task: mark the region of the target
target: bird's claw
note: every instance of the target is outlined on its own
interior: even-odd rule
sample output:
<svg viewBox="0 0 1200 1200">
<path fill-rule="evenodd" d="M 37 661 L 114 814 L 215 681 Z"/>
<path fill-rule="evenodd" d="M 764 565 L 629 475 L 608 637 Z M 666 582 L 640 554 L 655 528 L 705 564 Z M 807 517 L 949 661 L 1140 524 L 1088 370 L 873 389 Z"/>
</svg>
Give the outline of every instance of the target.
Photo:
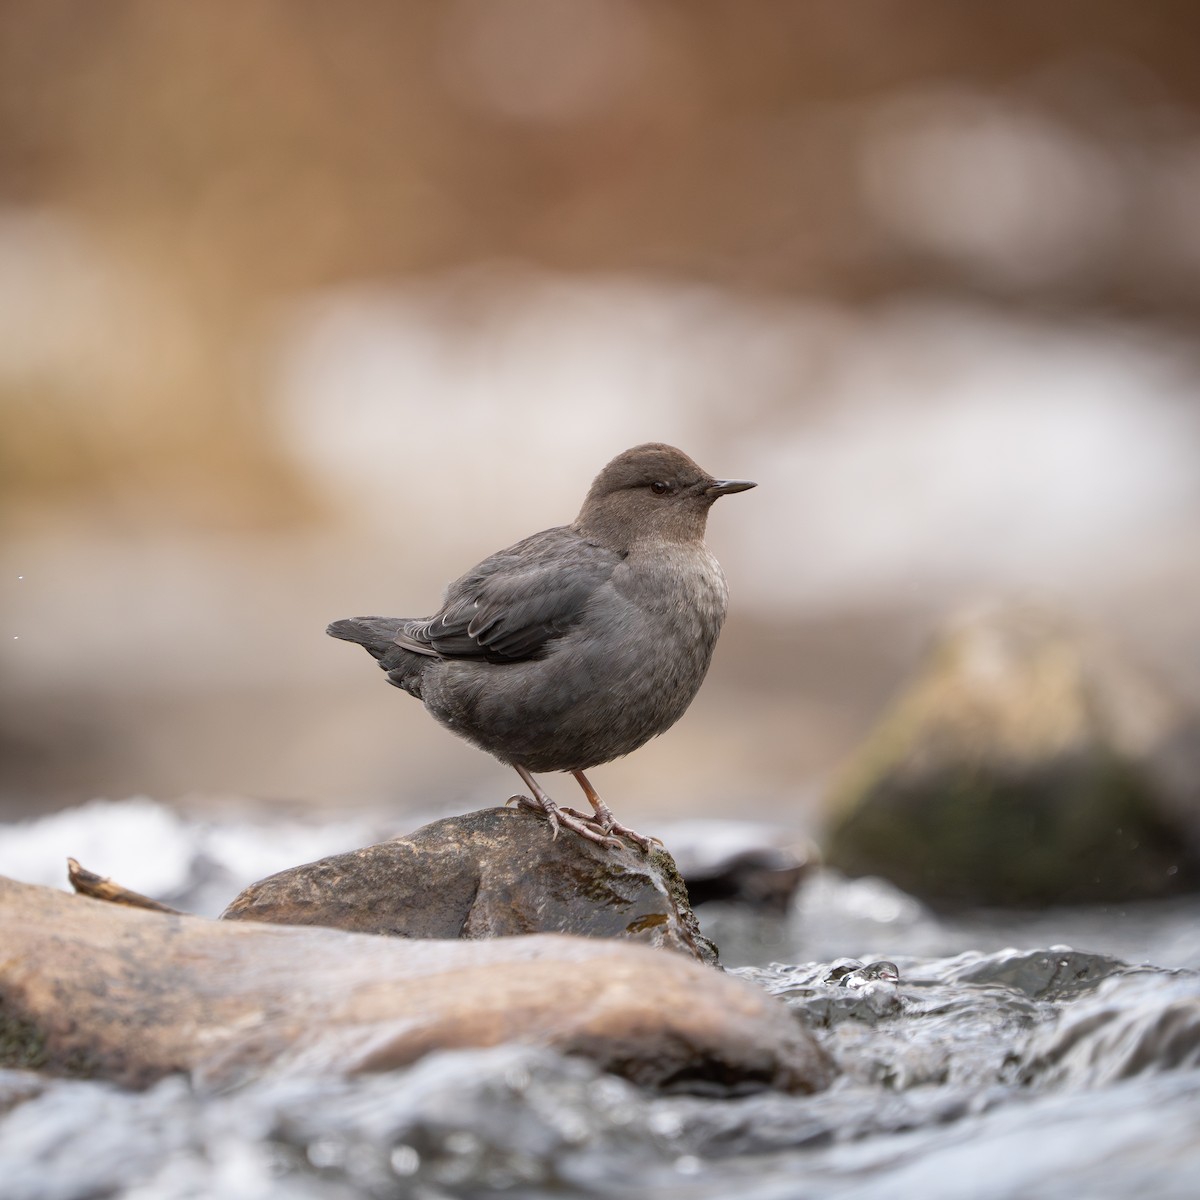
<svg viewBox="0 0 1200 1200">
<path fill-rule="evenodd" d="M 614 836 L 627 838 L 639 846 L 644 853 L 648 855 L 651 853 L 651 843 L 655 843 L 661 848 L 664 844 L 661 839 L 651 836 L 642 835 L 622 825 L 614 825 L 612 832 Z"/>
<path fill-rule="evenodd" d="M 590 814 L 586 814 L 576 809 L 559 805 L 558 811 L 569 815 L 583 821 L 593 827 L 604 832 L 608 832 L 607 828 Z"/>
<path fill-rule="evenodd" d="M 552 829 L 552 840 L 557 840 L 560 824 L 556 808 L 547 808 L 536 800 L 522 794 L 514 794 L 505 801 L 505 806 L 515 803 L 519 807 L 524 808 L 546 818 Z"/>
<path fill-rule="evenodd" d="M 636 844 L 648 856 L 651 852 L 651 841 L 663 847 L 662 839 L 642 835 L 619 822 L 608 807 L 581 777 L 580 781 L 595 811 L 590 820 L 595 827 L 608 835 L 628 839 Z"/>
<path fill-rule="evenodd" d="M 630 840 L 640 847 L 648 855 L 651 851 L 651 842 L 663 847 L 663 841 L 657 837 L 642 835 L 617 821 L 609 814 L 606 819 L 596 815 L 587 815 L 577 810 L 560 806 L 558 811 L 576 818 L 598 833 L 604 835 L 604 840 L 615 846 L 624 847 L 622 838 Z"/>
<path fill-rule="evenodd" d="M 577 810 L 560 806 L 559 811 L 575 817 L 597 832 L 604 835 L 611 844 L 623 847 L 624 843 L 619 839 L 627 838 L 639 845 L 645 852 L 649 853 L 649 842 L 654 841 L 660 846 L 664 844 L 657 838 L 646 838 L 616 821 L 609 813 L 607 820 L 595 814 L 585 814 Z"/>
<path fill-rule="evenodd" d="M 623 843 L 617 838 L 604 831 L 599 830 L 595 824 L 573 810 L 565 809 L 555 806 L 552 819 L 558 825 L 564 826 L 587 840 L 603 845 L 610 845 L 616 848 L 623 848 Z"/>
<path fill-rule="evenodd" d="M 561 827 L 566 827 L 585 839 L 601 845 L 607 845 L 617 849 L 625 849 L 625 844 L 621 839 L 626 838 L 635 843 L 645 854 L 650 854 L 652 841 L 662 846 L 661 839 L 648 838 L 616 821 L 613 815 L 584 780 L 584 789 L 595 810 L 592 814 L 585 814 L 573 808 L 557 805 L 536 783 L 526 771 L 518 767 L 518 772 L 529 786 L 533 794 L 532 798 L 523 794 L 514 794 L 508 798 L 505 805 L 514 803 L 545 816 L 552 828 L 552 840 L 556 840 Z"/>
<path fill-rule="evenodd" d="M 598 823 L 573 809 L 558 806 L 551 803 L 547 806 L 522 794 L 514 794 L 507 799 L 505 804 L 516 804 L 544 817 L 552 828 L 552 840 L 557 840 L 560 829 L 566 827 L 586 839 L 601 844 L 611 845 L 615 848 L 624 848 L 624 843 L 604 829 Z"/>
</svg>

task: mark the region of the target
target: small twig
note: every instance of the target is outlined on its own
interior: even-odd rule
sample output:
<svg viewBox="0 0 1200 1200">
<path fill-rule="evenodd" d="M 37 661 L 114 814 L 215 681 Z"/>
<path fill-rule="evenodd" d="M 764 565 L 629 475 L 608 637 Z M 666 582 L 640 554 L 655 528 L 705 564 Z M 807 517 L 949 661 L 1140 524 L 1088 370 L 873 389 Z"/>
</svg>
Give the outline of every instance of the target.
<svg viewBox="0 0 1200 1200">
<path fill-rule="evenodd" d="M 181 915 L 177 910 L 145 896 L 125 888 L 108 878 L 100 876 L 82 867 L 76 859 L 68 858 L 68 879 L 76 893 L 100 900 L 167 913 Z"/>
</svg>

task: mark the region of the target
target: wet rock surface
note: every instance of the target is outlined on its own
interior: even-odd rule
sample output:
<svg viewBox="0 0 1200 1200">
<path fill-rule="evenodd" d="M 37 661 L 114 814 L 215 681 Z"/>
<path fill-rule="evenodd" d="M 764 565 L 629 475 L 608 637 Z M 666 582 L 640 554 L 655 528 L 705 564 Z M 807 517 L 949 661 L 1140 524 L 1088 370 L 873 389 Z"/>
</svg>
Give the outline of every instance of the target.
<svg viewBox="0 0 1200 1200">
<path fill-rule="evenodd" d="M 245 889 L 222 914 L 224 920 L 323 926 L 406 938 L 483 939 L 542 932 L 628 938 L 686 953 L 704 962 L 717 962 L 716 948 L 702 933 L 689 904 L 686 889 L 670 855 L 658 846 L 648 856 L 632 843 L 622 848 L 598 845 L 564 831 L 555 839 L 546 820 L 520 808 L 495 808 L 436 821 L 407 836 L 283 871 Z"/>
<path fill-rule="evenodd" d="M 830 1077 L 828 1061 L 799 1023 L 760 990 L 686 958 L 623 941 L 542 935 L 475 942 L 388 939 L 328 930 L 206 920 L 114 905 L 0 878 L 0 917 L 5 953 L 0 959 L 0 1063 L 141 1086 L 178 1070 L 210 1085 L 227 1085 L 269 1074 L 327 1075 L 395 1069 L 436 1050 L 517 1042 L 582 1055 L 642 1085 L 724 1091 L 777 1086 L 787 1089 L 824 1087 Z"/>
<path fill-rule="evenodd" d="M 993 606 L 954 623 L 936 643 L 919 675 L 856 754 L 844 775 L 826 848 L 828 862 L 852 875 L 880 874 L 907 891 L 939 904 L 1061 904 L 1167 895 L 1200 886 L 1200 724 L 1132 666 L 1055 615 L 1028 606 Z"/>
</svg>

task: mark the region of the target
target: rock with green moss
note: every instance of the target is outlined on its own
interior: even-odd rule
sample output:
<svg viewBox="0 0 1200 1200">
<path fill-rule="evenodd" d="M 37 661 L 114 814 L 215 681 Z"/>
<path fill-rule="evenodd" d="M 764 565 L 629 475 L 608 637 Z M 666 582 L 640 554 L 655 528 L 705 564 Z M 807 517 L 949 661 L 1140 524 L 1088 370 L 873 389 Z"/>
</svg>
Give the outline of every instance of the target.
<svg viewBox="0 0 1200 1200">
<path fill-rule="evenodd" d="M 912 685 L 900 696 L 851 760 L 833 794 L 827 860 L 852 875 L 879 874 L 926 900 L 951 904 L 1038 905 L 1151 897 L 1200 886 L 1200 735 L 1195 721 L 1147 678 L 1062 619 L 1040 609 L 1017 605 L 989 608 L 957 622 L 940 637 Z"/>
</svg>

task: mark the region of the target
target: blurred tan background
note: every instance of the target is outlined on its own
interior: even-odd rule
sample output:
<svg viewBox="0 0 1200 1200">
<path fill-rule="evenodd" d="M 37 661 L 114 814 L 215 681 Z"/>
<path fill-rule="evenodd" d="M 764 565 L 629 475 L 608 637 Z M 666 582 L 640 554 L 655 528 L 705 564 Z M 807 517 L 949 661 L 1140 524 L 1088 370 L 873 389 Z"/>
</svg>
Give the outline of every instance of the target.
<svg viewBox="0 0 1200 1200">
<path fill-rule="evenodd" d="M 873 721 L 942 617 L 977 597 L 1033 596 L 1111 632 L 1183 697 L 1200 701 L 1200 71 L 1200 5 L 1153 0 L 705 3 L 700 0 L 445 0 L 438 4 L 253 0 L 235 5 L 9 0 L 0 9 L 0 818 L 132 792 L 200 806 L 265 803 L 458 808 L 505 799 L 516 776 L 440 729 L 354 650 L 322 636 L 335 616 L 430 612 L 445 582 L 495 548 L 573 516 L 593 473 L 618 450 L 647 439 L 675 442 L 715 473 L 756 478 L 762 486 L 715 508 L 708 538 L 730 575 L 733 609 L 706 688 L 679 727 L 594 778 L 626 820 L 691 812 L 809 819 L 823 783 Z"/>
</svg>

